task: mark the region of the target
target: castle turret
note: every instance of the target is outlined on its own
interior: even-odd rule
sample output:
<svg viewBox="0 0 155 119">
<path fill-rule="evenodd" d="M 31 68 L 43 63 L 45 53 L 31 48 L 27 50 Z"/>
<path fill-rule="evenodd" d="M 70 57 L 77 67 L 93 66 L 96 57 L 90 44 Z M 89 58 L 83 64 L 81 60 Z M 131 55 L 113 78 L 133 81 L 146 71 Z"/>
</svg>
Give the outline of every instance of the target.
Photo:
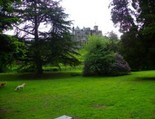
<svg viewBox="0 0 155 119">
<path fill-rule="evenodd" d="M 98 26 L 96 24 L 94 27 L 95 32 L 96 31 L 98 31 Z"/>
</svg>

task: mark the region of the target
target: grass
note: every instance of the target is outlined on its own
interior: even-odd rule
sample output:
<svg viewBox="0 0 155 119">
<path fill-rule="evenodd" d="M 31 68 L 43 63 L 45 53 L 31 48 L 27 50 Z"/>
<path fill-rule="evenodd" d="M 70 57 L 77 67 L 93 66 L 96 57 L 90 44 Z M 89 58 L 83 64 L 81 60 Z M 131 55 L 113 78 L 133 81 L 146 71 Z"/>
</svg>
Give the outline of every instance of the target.
<svg viewBox="0 0 155 119">
<path fill-rule="evenodd" d="M 155 119 L 155 71 L 144 71 L 142 72 L 134 72 L 129 75 L 125 76 L 111 77 L 84 77 L 77 75 L 65 72 L 66 73 L 55 73 L 53 74 L 49 73 L 42 76 L 38 78 L 34 75 L 30 74 L 26 74 L 22 75 L 13 73 L 11 74 L 0 74 L 0 81 L 8 82 L 6 86 L 0 89 L 0 119 L 53 119 L 56 117 L 63 115 L 68 115 L 73 117 L 76 119 Z M 22 90 L 18 92 L 14 91 L 15 87 L 24 82 L 26 83 L 26 87 Z"/>
</svg>

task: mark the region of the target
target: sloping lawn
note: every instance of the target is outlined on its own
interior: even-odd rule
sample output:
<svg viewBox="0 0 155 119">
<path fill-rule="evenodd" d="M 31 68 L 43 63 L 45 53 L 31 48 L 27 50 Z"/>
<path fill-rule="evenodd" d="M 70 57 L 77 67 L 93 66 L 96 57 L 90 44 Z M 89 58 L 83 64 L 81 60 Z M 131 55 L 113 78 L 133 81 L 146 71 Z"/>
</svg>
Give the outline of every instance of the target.
<svg viewBox="0 0 155 119">
<path fill-rule="evenodd" d="M 74 117 L 74 119 L 155 119 L 155 71 L 144 71 L 142 72 L 134 72 L 129 75 L 125 76 L 113 77 L 83 77 L 79 75 L 72 74 L 72 75 L 66 73 L 62 74 L 47 74 L 43 76 L 38 79 L 36 77 L 29 74 L 26 74 L 22 76 L 18 74 L 0 74 L 0 81 L 4 81 L 8 84 L 4 87 L 0 88 L 0 119 L 53 119 L 62 115 L 68 115 Z M 25 90 L 17 91 L 14 90 L 17 85 L 24 83 L 24 81 L 26 84 Z"/>
</svg>

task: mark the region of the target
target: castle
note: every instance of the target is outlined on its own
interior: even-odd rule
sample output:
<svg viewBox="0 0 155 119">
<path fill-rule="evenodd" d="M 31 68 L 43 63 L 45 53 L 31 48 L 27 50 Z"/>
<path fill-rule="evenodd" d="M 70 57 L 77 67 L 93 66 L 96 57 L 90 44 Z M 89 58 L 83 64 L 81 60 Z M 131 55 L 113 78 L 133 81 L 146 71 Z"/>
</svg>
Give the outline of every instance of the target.
<svg viewBox="0 0 155 119">
<path fill-rule="evenodd" d="M 87 28 L 83 27 L 85 28 L 81 29 L 78 27 L 74 28 L 73 26 L 72 31 L 72 33 L 74 37 L 75 40 L 79 42 L 81 46 L 87 42 L 88 38 L 88 36 L 93 35 L 98 35 L 102 36 L 102 31 L 100 30 L 98 30 L 98 26 L 96 25 L 95 24 L 94 29 L 88 28 L 90 27 Z"/>
</svg>

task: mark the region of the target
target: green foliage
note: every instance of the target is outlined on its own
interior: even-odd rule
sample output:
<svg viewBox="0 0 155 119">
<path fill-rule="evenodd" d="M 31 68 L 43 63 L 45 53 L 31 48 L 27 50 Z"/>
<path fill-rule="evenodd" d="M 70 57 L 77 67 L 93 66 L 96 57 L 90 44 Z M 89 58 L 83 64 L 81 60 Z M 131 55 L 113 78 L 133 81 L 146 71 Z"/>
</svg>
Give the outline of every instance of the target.
<svg viewBox="0 0 155 119">
<path fill-rule="evenodd" d="M 128 31 L 134 24 L 134 19 L 132 18 L 136 16 L 136 14 L 134 14 L 134 9 L 133 11 L 132 7 L 127 7 L 130 6 L 130 2 L 132 1 L 128 0 L 112 0 L 111 4 L 110 4 L 112 7 L 111 12 L 112 16 L 112 20 L 116 26 L 120 26 L 119 27 L 120 32 L 124 33 Z M 133 1 L 135 0 L 131 0 Z"/>
<path fill-rule="evenodd" d="M 98 36 L 90 36 L 90 38 L 86 47 L 87 51 L 88 51 L 85 58 L 84 65 L 84 75 L 88 76 L 89 75 L 117 75 L 128 74 L 130 72 L 130 68 L 126 61 L 118 54 L 114 52 L 112 45 L 114 45 L 113 42 L 110 41 L 110 39 L 104 37 Z"/>
<path fill-rule="evenodd" d="M 155 54 L 155 44 L 154 40 L 155 34 L 155 7 L 154 0 L 117 0 L 113 0 L 111 6 L 112 4 L 112 19 L 114 23 L 114 24 L 119 26 L 122 33 L 124 33 L 121 39 L 121 48 L 122 53 L 125 58 L 129 63 L 133 70 L 142 70 L 155 69 L 155 64 L 154 60 Z"/>
<path fill-rule="evenodd" d="M 118 40 L 118 38 L 117 34 L 112 31 L 108 33 L 108 38 L 110 38 L 112 40 Z"/>
<path fill-rule="evenodd" d="M 70 32 L 70 27 L 71 21 L 65 20 L 68 16 L 64 11 L 64 10 L 61 6 L 59 1 L 48 0 L 42 1 L 31 1 L 27 0 L 15 5 L 17 14 L 20 19 L 19 25 L 21 23 L 23 27 L 16 26 L 18 32 L 17 33 L 19 37 L 22 37 L 26 44 L 27 48 L 27 52 L 24 60 L 25 64 L 33 65 L 34 69 L 37 73 L 42 73 L 43 71 L 43 66 L 49 64 L 55 66 L 59 66 L 60 63 L 73 66 L 79 64 L 79 62 L 75 55 L 78 55 L 77 50 L 76 42 L 73 41 Z M 47 27 L 50 29 L 46 30 L 40 30 L 41 27 Z M 23 36 L 19 36 L 22 34 L 27 34 Z"/>
<path fill-rule="evenodd" d="M 114 58 L 114 62 L 111 67 L 111 71 L 112 73 L 110 74 L 115 75 L 123 75 L 128 74 L 131 70 L 130 66 L 128 64 L 121 55 L 116 53 Z"/>
<path fill-rule="evenodd" d="M 18 20 L 18 18 L 13 15 L 14 11 L 13 6 L 13 2 L 18 1 L 20 0 L 0 0 L 0 72 L 3 72 L 7 70 L 7 66 L 11 64 L 14 60 L 22 56 L 23 54 L 23 50 L 24 44 L 18 41 L 18 39 L 16 37 L 4 35 L 3 32 L 5 30 L 9 30 L 7 29 L 12 28 L 12 25 L 16 23 Z"/>
<path fill-rule="evenodd" d="M 101 36 L 91 35 L 93 36 L 89 36 L 88 39 L 88 41 L 86 45 L 85 46 L 86 51 L 90 52 L 89 51 L 91 52 L 92 50 L 93 52 L 94 48 L 96 48 L 96 45 L 103 46 L 107 46 L 105 45 L 109 44 L 110 40 L 108 38 Z"/>
<path fill-rule="evenodd" d="M 1 34 L 0 37 L 0 45 L 1 43 L 0 52 L 0 72 L 4 72 L 7 68 L 7 66 L 12 64 L 15 60 L 19 60 L 18 59 L 23 57 L 25 49 L 24 48 L 24 44 L 22 42 L 18 41 L 18 39 L 16 37 L 4 35 Z"/>
<path fill-rule="evenodd" d="M 14 4 L 12 3 L 16 1 L 17 2 L 20 0 L 0 0 L 0 33 L 4 32 L 2 31 L 4 30 L 8 30 L 6 29 L 12 28 L 12 24 L 16 23 L 18 20 L 18 18 L 14 16 L 13 11 L 14 13 L 14 9 L 12 4 Z"/>
</svg>

